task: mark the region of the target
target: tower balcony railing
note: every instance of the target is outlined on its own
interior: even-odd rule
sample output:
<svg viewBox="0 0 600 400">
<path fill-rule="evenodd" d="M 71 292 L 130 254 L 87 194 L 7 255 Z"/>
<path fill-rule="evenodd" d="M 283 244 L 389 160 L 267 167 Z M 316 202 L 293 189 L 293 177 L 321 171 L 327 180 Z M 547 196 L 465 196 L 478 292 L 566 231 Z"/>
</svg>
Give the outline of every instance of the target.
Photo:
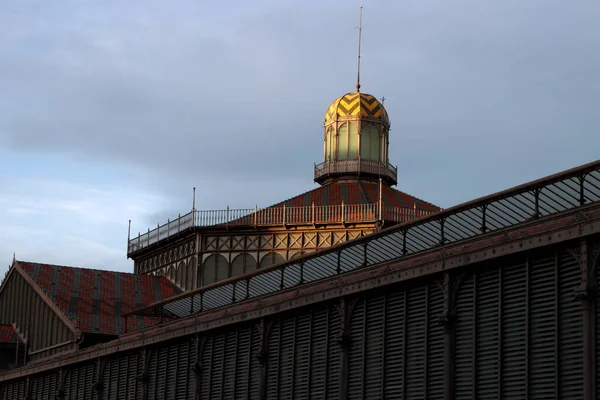
<svg viewBox="0 0 600 400">
<path fill-rule="evenodd" d="M 332 174 L 338 175 L 347 173 L 352 174 L 360 173 L 386 177 L 391 179 L 395 182 L 397 182 L 397 168 L 388 163 L 388 165 L 380 161 L 376 161 L 356 158 L 358 159 L 338 160 L 332 160 L 321 163 L 314 166 L 314 179 L 317 180 L 325 176 Z"/>
<path fill-rule="evenodd" d="M 383 220 L 387 221 L 402 222 L 433 214 L 434 212 L 417 209 L 415 204 L 412 208 L 407 207 L 391 206 L 378 203 L 360 204 L 316 205 L 289 207 L 285 205 L 265 208 L 241 209 L 232 209 L 228 207 L 223 210 L 195 210 L 166 223 L 144 233 L 128 239 L 128 256 L 160 241 L 171 238 L 192 227 L 211 227 L 225 229 L 237 227 L 275 226 L 304 225 L 334 223 L 369 223 Z"/>
</svg>

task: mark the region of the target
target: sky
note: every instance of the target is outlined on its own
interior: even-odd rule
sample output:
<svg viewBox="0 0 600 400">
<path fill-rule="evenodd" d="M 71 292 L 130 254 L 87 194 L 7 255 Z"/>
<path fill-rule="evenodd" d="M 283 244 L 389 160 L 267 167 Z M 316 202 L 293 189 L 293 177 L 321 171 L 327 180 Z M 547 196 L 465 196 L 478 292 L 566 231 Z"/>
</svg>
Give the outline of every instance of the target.
<svg viewBox="0 0 600 400">
<path fill-rule="evenodd" d="M 223 2 L 197 0 L 2 0 L 0 8 L 0 279 L 13 259 L 33 261 L 132 272 L 134 263 L 125 256 L 129 219 L 133 233 L 142 232 L 192 209 L 192 188 L 197 187 L 196 208 L 211 209 L 264 207 L 314 188 L 313 164 L 323 160 L 323 118 L 328 105 L 337 97 L 355 89 L 359 0 L 230 0 Z M 600 116 L 600 3 L 596 0 L 500 0 L 364 0 L 361 70 L 361 91 L 383 98 L 391 120 L 390 161 L 399 168 L 398 189 L 444 208 L 598 159 Z"/>
</svg>

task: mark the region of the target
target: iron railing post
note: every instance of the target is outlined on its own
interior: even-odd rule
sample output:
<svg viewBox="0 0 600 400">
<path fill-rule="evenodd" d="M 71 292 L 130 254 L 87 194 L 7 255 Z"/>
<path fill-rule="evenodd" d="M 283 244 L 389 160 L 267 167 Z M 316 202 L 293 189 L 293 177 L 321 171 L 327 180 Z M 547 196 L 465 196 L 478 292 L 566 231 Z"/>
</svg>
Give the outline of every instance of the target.
<svg viewBox="0 0 600 400">
<path fill-rule="evenodd" d="M 131 242 L 130 234 L 131 230 L 131 220 L 129 220 L 128 225 L 128 231 L 127 248 L 127 253 L 129 253 L 130 252 Z"/>
<path fill-rule="evenodd" d="M 382 219 L 382 204 L 383 206 L 382 197 L 383 196 L 382 193 L 383 189 L 382 188 L 382 180 L 383 179 L 379 178 L 379 217 L 379 221 L 383 220 Z"/>
<path fill-rule="evenodd" d="M 482 208 L 482 219 L 481 232 L 484 233 L 487 231 L 486 218 L 487 205 L 483 205 Z"/>
<path fill-rule="evenodd" d="M 541 189 L 535 189 L 534 194 L 535 202 L 535 206 L 533 218 L 538 218 L 539 216 L 539 195 L 541 191 Z"/>
<path fill-rule="evenodd" d="M 585 203 L 585 191 L 584 193 L 585 178 L 586 174 L 583 174 L 583 175 L 579 177 L 580 183 L 580 197 L 579 201 L 580 205 L 584 205 Z"/>
</svg>

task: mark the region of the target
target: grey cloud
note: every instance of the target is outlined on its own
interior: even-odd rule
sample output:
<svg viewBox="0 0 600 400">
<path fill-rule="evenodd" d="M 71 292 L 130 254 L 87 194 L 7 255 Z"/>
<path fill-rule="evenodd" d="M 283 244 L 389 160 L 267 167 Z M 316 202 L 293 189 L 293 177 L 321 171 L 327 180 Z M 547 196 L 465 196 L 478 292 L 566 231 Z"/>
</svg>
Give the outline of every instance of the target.
<svg viewBox="0 0 600 400">
<path fill-rule="evenodd" d="M 58 33 L 28 56 L 25 49 L 0 54 L 0 86 L 8 88 L 0 98 L 0 105 L 10 109 L 0 117 L 0 139 L 18 151 L 78 153 L 107 162 L 129 164 L 148 171 L 147 178 L 163 191 L 183 191 L 194 185 L 220 188 L 205 197 L 207 206 L 217 203 L 271 202 L 296 190 L 311 188 L 312 162 L 322 159 L 322 118 L 327 105 L 337 96 L 353 89 L 355 74 L 356 9 L 346 3 L 304 4 L 288 2 L 226 19 L 218 26 L 193 7 L 187 14 L 132 16 L 113 20 L 110 31 L 95 26 L 74 34 Z M 555 1 L 455 2 L 381 1 L 366 5 L 362 90 L 387 98 L 386 105 L 392 120 L 391 161 L 401 167 L 401 190 L 446 206 L 596 158 L 600 70 L 600 29 L 597 25 L 600 5 L 589 0 L 571 4 Z M 295 184 L 281 188 L 288 178 Z"/>
</svg>

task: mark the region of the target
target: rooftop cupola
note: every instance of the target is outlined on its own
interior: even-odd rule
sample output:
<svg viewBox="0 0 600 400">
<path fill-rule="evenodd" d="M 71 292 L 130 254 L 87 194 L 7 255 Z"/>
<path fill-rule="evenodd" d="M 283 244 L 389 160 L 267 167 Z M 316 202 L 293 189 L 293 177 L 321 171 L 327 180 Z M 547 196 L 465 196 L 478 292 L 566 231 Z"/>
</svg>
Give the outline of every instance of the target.
<svg viewBox="0 0 600 400">
<path fill-rule="evenodd" d="M 346 94 L 336 99 L 329 107 L 325 115 L 324 128 L 324 163 L 315 166 L 314 180 L 322 185 L 334 180 L 349 179 L 376 180 L 380 179 L 389 186 L 397 184 L 397 170 L 388 162 L 388 151 L 390 122 L 383 104 L 370 94 L 357 92 Z"/>
<path fill-rule="evenodd" d="M 389 163 L 388 154 L 390 121 L 383 104 L 372 95 L 360 92 L 360 53 L 362 33 L 362 3 L 360 10 L 358 50 L 358 60 L 356 92 L 346 94 L 334 100 L 327 110 L 324 123 L 324 162 L 314 166 L 314 181 L 322 185 L 333 181 L 346 180 L 380 180 L 385 184 L 391 186 L 397 184 L 397 169 Z"/>
</svg>

